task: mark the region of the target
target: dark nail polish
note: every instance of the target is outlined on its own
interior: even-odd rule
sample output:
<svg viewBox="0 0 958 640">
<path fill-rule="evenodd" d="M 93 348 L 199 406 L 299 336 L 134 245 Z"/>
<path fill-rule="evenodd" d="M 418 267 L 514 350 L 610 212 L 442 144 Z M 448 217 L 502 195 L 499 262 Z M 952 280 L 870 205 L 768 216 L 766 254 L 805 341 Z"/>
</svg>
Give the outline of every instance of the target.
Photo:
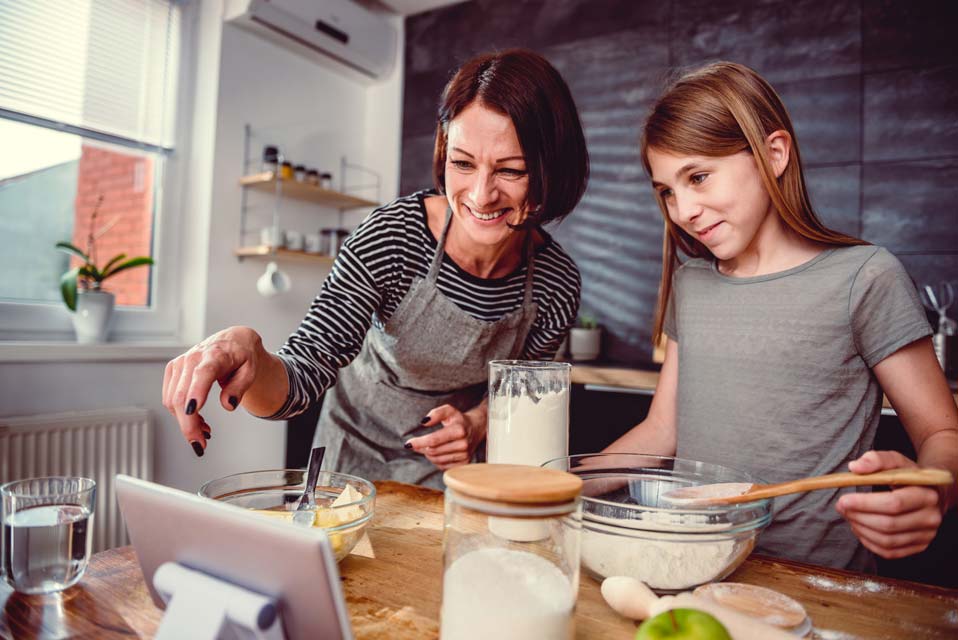
<svg viewBox="0 0 958 640">
<path fill-rule="evenodd" d="M 228 403 L 235 409 L 238 405 L 238 399 L 234 396 L 230 396 L 228 399 Z"/>
<path fill-rule="evenodd" d="M 404 448 L 408 449 L 412 449 L 412 447 L 411 443 L 408 442 L 404 444 Z"/>
<path fill-rule="evenodd" d="M 195 453 L 198 457 L 202 457 L 204 454 L 204 450 L 202 446 L 199 442 L 195 441 L 191 441 L 190 443 Z"/>
<path fill-rule="evenodd" d="M 207 440 L 211 439 L 211 437 L 212 437 L 210 432 L 205 432 L 204 430 L 203 435 L 203 437 Z"/>
<path fill-rule="evenodd" d="M 429 416 L 427 416 L 423 418 L 422 419 L 420 423 L 421 424 L 425 424 L 430 420 Z"/>
<path fill-rule="evenodd" d="M 197 403 L 195 399 L 190 399 L 185 410 L 185 415 L 191 415 L 195 412 Z"/>
</svg>

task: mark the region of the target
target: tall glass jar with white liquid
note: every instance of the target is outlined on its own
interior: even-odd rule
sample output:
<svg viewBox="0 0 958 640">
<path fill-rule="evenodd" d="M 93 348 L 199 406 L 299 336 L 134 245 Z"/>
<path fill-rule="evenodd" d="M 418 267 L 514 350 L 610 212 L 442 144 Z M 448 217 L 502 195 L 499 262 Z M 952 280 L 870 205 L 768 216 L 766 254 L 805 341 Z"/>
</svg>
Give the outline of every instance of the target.
<svg viewBox="0 0 958 640">
<path fill-rule="evenodd" d="M 520 464 L 538 466 L 549 460 L 568 455 L 569 421 L 569 405 L 571 374 L 571 364 L 559 362 L 502 360 L 489 362 L 487 461 L 492 463 Z"/>
</svg>

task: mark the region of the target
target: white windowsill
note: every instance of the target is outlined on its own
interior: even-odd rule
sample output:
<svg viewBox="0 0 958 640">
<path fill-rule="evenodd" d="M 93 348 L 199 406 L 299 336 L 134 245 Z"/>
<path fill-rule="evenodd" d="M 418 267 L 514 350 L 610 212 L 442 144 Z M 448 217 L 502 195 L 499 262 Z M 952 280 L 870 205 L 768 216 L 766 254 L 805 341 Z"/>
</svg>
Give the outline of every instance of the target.
<svg viewBox="0 0 958 640">
<path fill-rule="evenodd" d="M 77 362 L 165 362 L 187 351 L 191 346 L 175 343 L 120 343 L 82 344 L 71 342 L 0 342 L 0 363 Z"/>
</svg>

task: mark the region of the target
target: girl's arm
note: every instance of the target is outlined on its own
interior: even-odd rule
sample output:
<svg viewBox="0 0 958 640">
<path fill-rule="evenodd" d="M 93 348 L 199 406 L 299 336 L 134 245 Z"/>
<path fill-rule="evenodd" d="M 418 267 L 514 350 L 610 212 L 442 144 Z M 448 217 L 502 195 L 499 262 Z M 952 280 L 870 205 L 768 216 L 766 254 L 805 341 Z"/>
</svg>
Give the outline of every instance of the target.
<svg viewBox="0 0 958 640">
<path fill-rule="evenodd" d="M 679 365 L 677 342 L 668 338 L 665 357 L 648 415 L 645 419 L 604 449 L 602 453 L 640 453 L 670 456 L 674 455 L 676 450 L 676 428 L 678 369 Z"/>
<path fill-rule="evenodd" d="M 958 476 L 958 409 L 934 353 L 931 338 L 923 338 L 904 347 L 875 365 L 873 370 L 881 386 L 897 413 L 916 451 L 917 464 L 899 453 L 891 451 L 871 451 L 849 465 L 855 473 L 866 473 L 890 468 L 914 466 L 943 468 Z M 838 501 L 837 510 L 849 521 L 853 530 L 865 546 L 882 557 L 895 558 L 907 556 L 924 550 L 936 535 L 943 513 L 958 502 L 958 487 L 953 484 L 940 490 L 924 487 L 905 487 L 889 492 L 846 494 Z"/>
</svg>

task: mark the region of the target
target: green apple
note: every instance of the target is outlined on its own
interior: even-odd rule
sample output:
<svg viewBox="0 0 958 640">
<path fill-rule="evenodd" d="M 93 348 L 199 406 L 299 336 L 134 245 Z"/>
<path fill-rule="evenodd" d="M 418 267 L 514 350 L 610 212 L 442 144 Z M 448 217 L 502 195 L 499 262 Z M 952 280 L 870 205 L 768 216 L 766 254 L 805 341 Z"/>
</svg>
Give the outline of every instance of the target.
<svg viewBox="0 0 958 640">
<path fill-rule="evenodd" d="M 661 613 L 647 620 L 641 624 L 636 633 L 635 640 L 732 640 L 731 636 L 723 625 L 714 617 L 708 613 L 696 609 L 678 608 Z"/>
</svg>

